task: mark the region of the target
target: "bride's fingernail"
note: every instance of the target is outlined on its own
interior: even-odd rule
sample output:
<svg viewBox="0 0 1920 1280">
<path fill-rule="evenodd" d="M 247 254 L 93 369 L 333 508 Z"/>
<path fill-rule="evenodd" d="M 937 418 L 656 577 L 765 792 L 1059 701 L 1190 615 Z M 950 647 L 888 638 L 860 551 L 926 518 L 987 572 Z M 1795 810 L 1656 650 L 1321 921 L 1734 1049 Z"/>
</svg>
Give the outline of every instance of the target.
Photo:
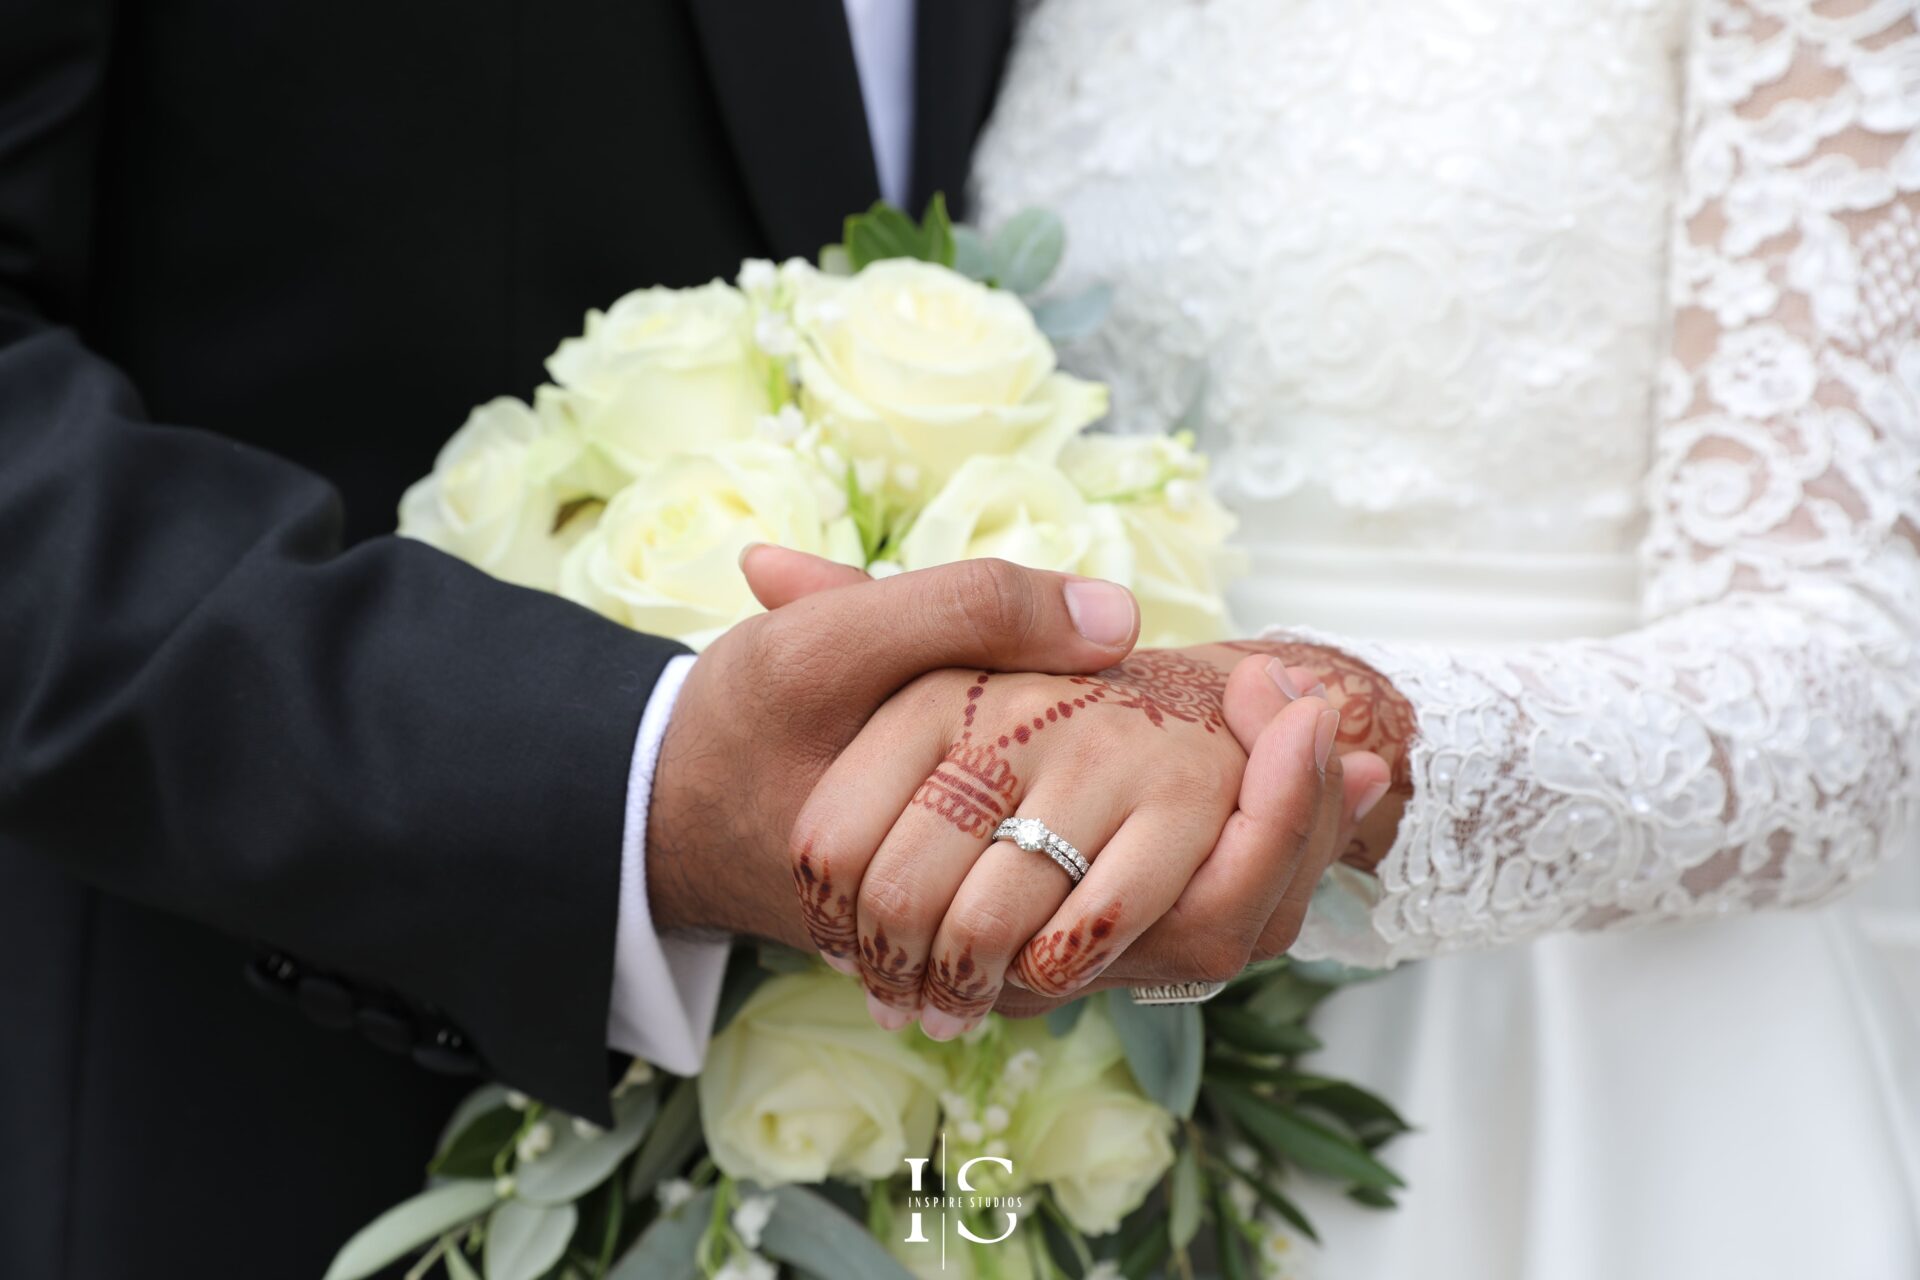
<svg viewBox="0 0 1920 1280">
<path fill-rule="evenodd" d="M 1278 658 L 1270 658 L 1265 665 L 1265 672 L 1273 682 L 1290 702 L 1303 696 L 1288 674 L 1285 664 Z"/>
<path fill-rule="evenodd" d="M 761 541 L 751 541 L 741 549 L 737 558 L 737 565 L 743 570 L 745 561 L 753 551 L 768 544 Z"/>
<path fill-rule="evenodd" d="M 1320 682 L 1308 690 L 1304 696 L 1325 698 L 1327 693 L 1325 682 Z"/>
<path fill-rule="evenodd" d="M 1315 756 L 1317 767 L 1323 772 L 1329 760 L 1340 720 L 1339 712 L 1329 709 L 1321 713 L 1316 725 Z"/>
<path fill-rule="evenodd" d="M 968 1030 L 972 1023 L 935 1007 L 930 1007 L 923 1010 L 920 1021 L 922 1031 L 930 1038 L 939 1041 L 951 1040 Z"/>
<path fill-rule="evenodd" d="M 870 1015 L 883 1030 L 897 1031 L 909 1025 L 914 1019 L 914 1011 L 904 1010 L 885 1004 L 869 991 L 866 997 L 867 1007 Z"/>
<path fill-rule="evenodd" d="M 846 976 L 857 977 L 859 973 L 857 964 L 849 957 L 836 955 L 823 951 L 819 953 L 822 959 L 829 967 Z"/>
<path fill-rule="evenodd" d="M 1365 818 L 1377 805 L 1389 788 L 1388 781 L 1380 781 L 1367 788 L 1362 794 L 1355 806 L 1353 820 L 1357 823 Z"/>
</svg>

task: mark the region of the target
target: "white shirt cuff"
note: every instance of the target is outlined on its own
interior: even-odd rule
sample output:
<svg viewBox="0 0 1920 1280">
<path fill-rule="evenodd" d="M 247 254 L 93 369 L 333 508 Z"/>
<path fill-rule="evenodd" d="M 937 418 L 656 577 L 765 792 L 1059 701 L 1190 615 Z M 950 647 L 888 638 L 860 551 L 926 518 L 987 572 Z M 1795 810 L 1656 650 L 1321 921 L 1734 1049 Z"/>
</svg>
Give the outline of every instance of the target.
<svg viewBox="0 0 1920 1280">
<path fill-rule="evenodd" d="M 695 657 L 685 654 L 669 660 L 651 694 L 638 728 L 627 789 L 611 1006 L 608 1021 L 608 1044 L 676 1074 L 690 1076 L 701 1069 L 713 1025 L 728 949 L 727 941 L 662 936 L 655 930 L 648 901 L 646 878 L 646 838 L 652 785 L 662 743 L 676 700 Z"/>
</svg>

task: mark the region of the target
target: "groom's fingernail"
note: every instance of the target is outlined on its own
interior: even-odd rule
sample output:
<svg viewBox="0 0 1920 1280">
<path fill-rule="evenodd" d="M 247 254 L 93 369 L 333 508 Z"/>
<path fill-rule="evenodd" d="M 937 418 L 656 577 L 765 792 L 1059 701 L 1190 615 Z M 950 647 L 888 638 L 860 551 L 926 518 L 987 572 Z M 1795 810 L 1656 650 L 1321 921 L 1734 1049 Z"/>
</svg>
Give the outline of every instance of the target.
<svg viewBox="0 0 1920 1280">
<path fill-rule="evenodd" d="M 741 550 L 737 559 L 737 565 L 744 570 L 745 561 L 753 551 L 768 544 L 761 541 L 753 541 L 745 545 Z"/>
<path fill-rule="evenodd" d="M 1288 674 L 1285 664 L 1279 658 L 1270 658 L 1265 665 L 1266 674 L 1289 701 L 1297 700 L 1304 696 Z"/>
<path fill-rule="evenodd" d="M 1339 712 L 1329 709 L 1320 714 L 1316 727 L 1315 748 L 1315 757 L 1318 768 L 1324 772 L 1329 760 L 1340 720 Z"/>
<path fill-rule="evenodd" d="M 930 1038 L 940 1042 L 950 1040 L 967 1031 L 972 1024 L 943 1010 L 930 1007 L 923 1010 L 920 1021 L 922 1031 Z"/>
<path fill-rule="evenodd" d="M 867 1007 L 870 1015 L 883 1030 L 897 1031 L 909 1025 L 914 1019 L 914 1011 L 898 1009 L 884 1003 L 870 992 L 866 996 Z"/>
<path fill-rule="evenodd" d="M 1309 697 L 1318 697 L 1325 699 L 1327 692 L 1326 686 L 1324 682 L 1319 682 L 1314 686 L 1308 690 L 1304 696 Z"/>
<path fill-rule="evenodd" d="M 849 956 L 839 956 L 823 951 L 819 953 L 822 959 L 829 967 L 846 976 L 856 977 L 860 974 L 857 965 Z"/>
<path fill-rule="evenodd" d="M 1095 579 L 1069 579 L 1064 588 L 1065 601 L 1074 628 L 1087 640 L 1102 647 L 1115 648 L 1127 644 L 1136 630 L 1136 605 L 1131 593 L 1117 584 Z"/>
<path fill-rule="evenodd" d="M 1364 791 L 1355 806 L 1353 821 L 1357 823 L 1364 819 L 1377 805 L 1389 788 L 1387 780 L 1375 783 Z"/>
</svg>

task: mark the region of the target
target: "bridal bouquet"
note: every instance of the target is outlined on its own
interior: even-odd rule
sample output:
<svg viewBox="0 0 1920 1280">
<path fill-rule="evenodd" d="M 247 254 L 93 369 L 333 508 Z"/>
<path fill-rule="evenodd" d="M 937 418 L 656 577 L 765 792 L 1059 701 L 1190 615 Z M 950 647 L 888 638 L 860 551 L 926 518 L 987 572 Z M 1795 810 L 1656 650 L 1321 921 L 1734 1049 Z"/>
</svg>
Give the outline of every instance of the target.
<svg viewBox="0 0 1920 1280">
<path fill-rule="evenodd" d="M 1199 1257 L 1228 1277 L 1287 1274 L 1313 1228 L 1284 1189 L 1303 1174 L 1333 1179 L 1364 1203 L 1385 1205 L 1399 1181 L 1374 1153 L 1406 1126 L 1386 1103 L 1352 1085 L 1300 1071 L 1296 1056 L 1317 1046 L 1304 1024 L 1316 1003 L 1352 974 L 1283 960 L 1255 967 L 1208 1005 L 1141 1006 L 1112 991 L 1027 1023 L 995 1017 L 950 1044 L 872 1025 L 858 983 L 774 946 L 743 946 L 734 956 L 706 1069 L 695 1079 L 673 1079 L 638 1061 L 613 1093 L 614 1126 L 605 1130 L 493 1085 L 472 1094 L 448 1124 L 425 1191 L 366 1226 L 337 1255 L 328 1280 L 368 1276 L 419 1251 L 408 1277 L 503 1280 L 772 1280 L 781 1270 L 825 1280 L 896 1280 L 914 1274 L 1091 1280 L 1193 1273 Z M 1106 308 L 1104 290 L 1032 303 L 1061 257 L 1065 234 L 1056 218 L 1030 210 L 987 238 L 950 222 L 938 197 L 919 222 L 884 204 L 854 218 L 819 263 L 747 261 L 733 284 L 631 292 L 558 347 L 531 404 L 505 397 L 478 407 L 400 504 L 400 529 L 512 582 L 561 594 L 628 626 L 702 647 L 758 608 L 735 563 L 751 542 L 779 543 L 884 574 L 983 555 L 1123 582 L 1141 601 L 1143 645 L 1185 645 L 1223 636 L 1232 519 L 1210 496 L 1189 434 L 1125 438 L 1085 432 L 1106 411 L 1106 388 L 1059 371 L 1051 340 L 1091 330 Z"/>
</svg>

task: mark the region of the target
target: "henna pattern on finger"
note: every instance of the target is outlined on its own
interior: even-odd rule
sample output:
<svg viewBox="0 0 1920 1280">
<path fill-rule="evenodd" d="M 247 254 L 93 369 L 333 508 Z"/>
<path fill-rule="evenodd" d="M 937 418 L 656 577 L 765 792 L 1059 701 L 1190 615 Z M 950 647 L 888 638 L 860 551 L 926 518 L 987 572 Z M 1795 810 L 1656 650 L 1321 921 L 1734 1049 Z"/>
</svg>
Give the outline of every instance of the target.
<svg viewBox="0 0 1920 1280">
<path fill-rule="evenodd" d="M 853 955 L 857 945 L 856 916 L 848 894 L 836 893 L 826 860 L 822 857 L 816 865 L 812 848 L 802 851 L 794 867 L 794 878 L 801 901 L 803 921 L 809 935 L 818 951 L 843 960 Z"/>
<path fill-rule="evenodd" d="M 869 992 L 883 1003 L 899 1009 L 912 1009 L 918 1006 L 925 965 L 912 959 L 904 948 L 892 946 L 882 925 L 870 936 L 862 937 L 859 944 L 862 978 Z"/>
<path fill-rule="evenodd" d="M 1011 808 L 1012 798 L 1019 785 L 1019 777 L 991 745 L 975 745 L 962 738 L 915 792 L 913 803 L 930 810 L 968 836 L 986 838 Z"/>
<path fill-rule="evenodd" d="M 945 957 L 937 959 L 926 971 L 924 995 L 926 1003 L 964 1021 L 972 1021 L 984 1016 L 994 1005 L 994 985 L 975 963 L 972 948 L 969 944 L 951 964 Z"/>
<path fill-rule="evenodd" d="M 1115 901 L 1096 917 L 1082 919 L 1072 926 L 1035 937 L 1022 950 L 1012 968 L 1022 985 L 1036 994 L 1052 997 L 1063 997 L 1083 987 L 1102 970 L 1113 952 L 1109 941 L 1118 926 L 1122 903 Z"/>
</svg>

